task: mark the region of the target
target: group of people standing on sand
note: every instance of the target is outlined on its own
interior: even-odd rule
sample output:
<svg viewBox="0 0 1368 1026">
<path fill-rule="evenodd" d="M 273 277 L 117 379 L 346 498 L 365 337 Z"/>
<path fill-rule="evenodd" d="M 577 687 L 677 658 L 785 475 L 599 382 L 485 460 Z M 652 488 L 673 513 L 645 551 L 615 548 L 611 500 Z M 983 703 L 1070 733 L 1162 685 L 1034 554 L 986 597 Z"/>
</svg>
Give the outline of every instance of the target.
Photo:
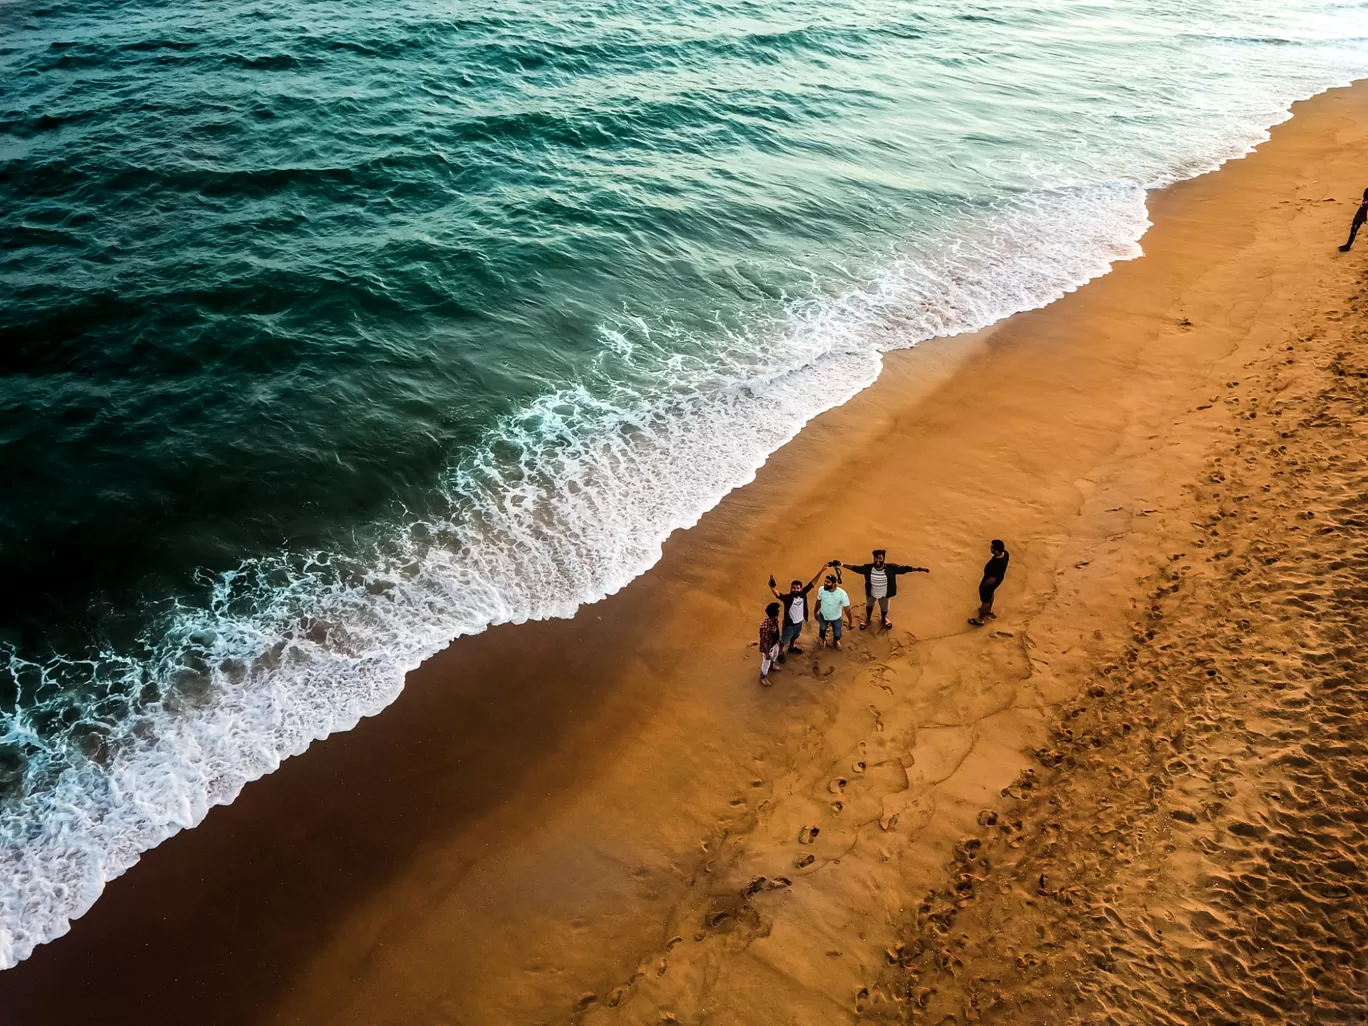
<svg viewBox="0 0 1368 1026">
<path fill-rule="evenodd" d="M 877 606 L 880 626 L 886 631 L 894 626 L 888 616 L 890 600 L 897 595 L 897 577 L 910 573 L 930 573 L 930 568 L 889 563 L 884 549 L 874 549 L 870 563 L 853 564 L 831 559 L 806 585 L 799 579 L 793 580 L 787 593 L 778 592 L 775 577 L 769 576 L 768 585 L 776 601 L 769 603 L 759 630 L 760 684 L 770 686 L 769 675 L 776 665 L 786 663 L 787 655 L 803 652 L 797 643 L 811 614 L 809 598 L 820 578 L 825 577 L 815 599 L 819 646 L 825 649 L 829 630 L 835 650 L 840 650 L 843 626 L 854 626 L 850 598 L 841 585 L 841 570 L 848 570 L 863 577 L 865 588 L 864 616 L 858 627 L 862 631 L 871 627 Z M 990 546 L 991 554 L 979 586 L 979 611 L 967 621 L 973 626 L 983 626 L 987 620 L 996 618 L 992 609 L 995 592 L 1005 576 L 1010 557 L 1002 540 L 993 539 Z"/>
<path fill-rule="evenodd" d="M 767 582 L 776 601 L 769 603 L 759 629 L 760 684 L 770 686 L 769 675 L 776 665 L 785 663 L 788 654 L 802 653 L 797 643 L 811 614 L 809 597 L 824 573 L 826 577 L 815 598 L 819 646 L 825 649 L 829 631 L 835 648 L 839 650 L 844 626 L 853 626 L 850 597 L 841 586 L 841 569 L 850 570 L 864 578 L 865 592 L 864 616 L 858 628 L 865 631 L 874 621 L 874 610 L 878 608 L 880 625 L 886 630 L 893 627 L 888 615 L 890 601 L 897 595 L 897 577 L 910 573 L 930 573 L 929 568 L 888 563 L 884 549 L 875 549 L 870 563 L 853 564 L 829 560 L 807 584 L 795 578 L 786 593 L 778 592 L 773 575 Z M 993 611 L 994 594 L 1004 579 L 1010 558 L 1003 542 L 994 538 L 979 587 L 979 610 L 967 622 L 977 628 L 996 617 Z M 1339 247 L 1342 252 L 1350 250 L 1361 228 L 1368 222 L 1368 189 L 1354 215 L 1346 243 Z"/>
</svg>

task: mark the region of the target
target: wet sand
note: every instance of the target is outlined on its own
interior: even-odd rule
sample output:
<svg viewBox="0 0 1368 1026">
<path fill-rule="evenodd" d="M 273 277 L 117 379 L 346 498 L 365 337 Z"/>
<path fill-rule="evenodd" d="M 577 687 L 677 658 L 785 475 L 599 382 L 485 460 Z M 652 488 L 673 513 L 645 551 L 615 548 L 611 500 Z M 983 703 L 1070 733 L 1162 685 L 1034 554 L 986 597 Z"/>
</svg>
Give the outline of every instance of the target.
<svg viewBox="0 0 1368 1026">
<path fill-rule="evenodd" d="M 1357 793 L 1368 776 L 1368 717 L 1356 668 L 1368 559 L 1363 458 L 1368 365 L 1357 353 L 1363 254 L 1338 255 L 1368 154 L 1368 90 L 1356 86 L 1307 101 L 1256 155 L 1154 196 L 1144 256 L 1052 305 L 978 334 L 892 355 L 877 386 L 819 420 L 695 528 L 672 538 L 657 569 L 569 622 L 512 626 L 459 642 L 419 670 L 391 710 L 319 745 L 143 859 L 64 937 L 0 977 L 5 1023 L 815 1023 L 924 1017 L 929 1022 L 1363 1022 L 1364 862 Z M 807 651 L 760 689 L 753 643 L 768 576 L 809 578 L 827 558 L 861 561 L 875 544 L 934 573 L 902 579 L 891 632 L 853 632 L 843 653 Z M 990 537 L 1004 537 L 1014 557 L 991 626 L 967 626 Z"/>
</svg>

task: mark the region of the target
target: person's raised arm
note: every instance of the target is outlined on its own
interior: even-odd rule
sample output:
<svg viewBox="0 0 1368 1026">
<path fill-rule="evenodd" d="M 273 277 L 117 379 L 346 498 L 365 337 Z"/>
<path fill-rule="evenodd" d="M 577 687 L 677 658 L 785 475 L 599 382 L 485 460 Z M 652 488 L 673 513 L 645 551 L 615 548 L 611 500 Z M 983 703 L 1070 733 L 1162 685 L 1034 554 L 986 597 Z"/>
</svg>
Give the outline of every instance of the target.
<svg viewBox="0 0 1368 1026">
<path fill-rule="evenodd" d="M 829 568 L 828 564 L 824 563 L 814 576 L 808 583 L 804 590 L 804 592 L 811 590 L 822 576 Z"/>
<path fill-rule="evenodd" d="M 886 567 L 895 575 L 899 575 L 911 572 L 930 573 L 929 568 L 917 566 L 894 564 L 886 564 Z"/>
<path fill-rule="evenodd" d="M 773 595 L 777 599 L 782 599 L 782 597 L 776 588 L 776 580 L 772 574 L 768 577 L 768 585 Z"/>
</svg>

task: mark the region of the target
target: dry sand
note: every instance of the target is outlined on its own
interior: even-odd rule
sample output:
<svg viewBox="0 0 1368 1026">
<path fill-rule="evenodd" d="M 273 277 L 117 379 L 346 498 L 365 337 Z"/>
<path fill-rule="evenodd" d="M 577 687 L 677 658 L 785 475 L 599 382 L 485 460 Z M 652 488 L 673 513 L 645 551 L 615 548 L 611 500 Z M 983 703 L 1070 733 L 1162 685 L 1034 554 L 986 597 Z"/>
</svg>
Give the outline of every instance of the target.
<svg viewBox="0 0 1368 1026">
<path fill-rule="evenodd" d="M 980 334 L 893 355 L 878 386 L 820 420 L 694 529 L 672 539 L 657 569 L 570 622 L 507 627 L 459 643 L 418 671 L 392 710 L 318 746 L 143 860 L 64 938 L 0 977 L 5 1023 L 632 1024 L 808 1024 L 921 1018 L 928 1022 L 1338 1023 L 1367 1021 L 1368 853 L 1359 793 L 1368 776 L 1368 696 L 1356 665 L 1368 582 L 1368 360 L 1360 327 L 1363 255 L 1334 252 L 1368 176 L 1368 90 L 1356 86 L 1307 101 L 1256 155 L 1155 196 L 1144 255 L 1053 305 Z M 890 632 L 853 632 L 843 653 L 808 651 L 760 689 L 754 639 L 768 575 L 810 577 L 826 558 L 861 559 L 875 543 L 934 573 L 903 578 Z M 967 627 L 989 538 L 1004 537 L 1014 557 L 992 626 Z"/>
</svg>

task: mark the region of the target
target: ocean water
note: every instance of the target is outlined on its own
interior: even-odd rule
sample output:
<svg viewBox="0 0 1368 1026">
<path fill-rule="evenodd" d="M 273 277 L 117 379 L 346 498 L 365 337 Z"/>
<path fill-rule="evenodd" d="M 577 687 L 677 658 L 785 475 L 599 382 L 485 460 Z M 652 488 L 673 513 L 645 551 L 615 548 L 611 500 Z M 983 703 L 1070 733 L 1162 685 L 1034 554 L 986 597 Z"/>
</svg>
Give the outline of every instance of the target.
<svg viewBox="0 0 1368 1026">
<path fill-rule="evenodd" d="M 692 524 L 812 418 L 875 381 L 884 352 L 979 327 L 1055 298 L 1140 252 L 1148 191 L 1247 152 L 1298 100 L 1368 71 L 1368 4 L 1346 0 L 1070 0 L 791 2 L 336 0 L 5 0 L 0 3 L 0 762 L 0 968 L 59 935 L 140 855 L 316 740 L 383 709 L 401 690 L 404 673 L 451 640 L 498 623 L 570 615 L 649 569 L 669 533 Z"/>
</svg>

